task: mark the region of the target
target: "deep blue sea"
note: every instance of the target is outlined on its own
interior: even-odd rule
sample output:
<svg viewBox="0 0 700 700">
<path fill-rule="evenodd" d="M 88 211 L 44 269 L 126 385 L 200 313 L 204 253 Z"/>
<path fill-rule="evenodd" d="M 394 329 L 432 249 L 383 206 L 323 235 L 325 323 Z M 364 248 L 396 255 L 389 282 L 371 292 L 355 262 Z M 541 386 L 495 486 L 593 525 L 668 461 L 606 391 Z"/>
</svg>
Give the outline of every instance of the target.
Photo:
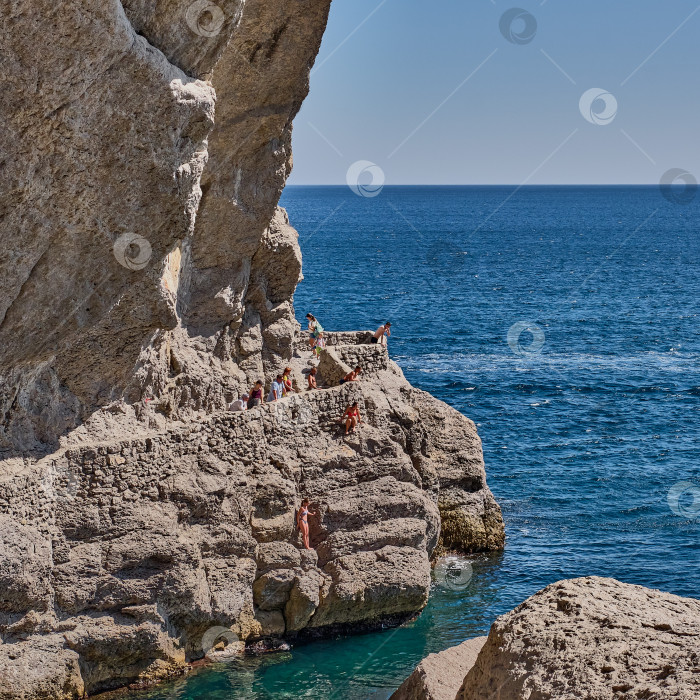
<svg viewBox="0 0 700 700">
<path fill-rule="evenodd" d="M 281 200 L 300 234 L 305 279 L 299 286 L 295 303 L 299 321 L 310 311 L 330 330 L 374 328 L 387 319 L 394 325 L 389 351 L 412 383 L 459 409 L 477 423 L 483 443 L 489 484 L 503 508 L 507 533 L 505 553 L 473 557 L 473 580 L 465 590 L 451 591 L 436 584 L 428 607 L 416 621 L 399 629 L 301 646 L 285 653 L 213 667 L 139 698 L 274 700 L 297 697 L 346 700 L 386 699 L 423 656 L 487 632 L 493 620 L 548 584 L 563 578 L 596 574 L 700 598 L 700 197 L 685 205 L 665 198 L 657 187 L 386 187 L 377 197 L 361 198 L 345 187 L 291 187 Z"/>
</svg>

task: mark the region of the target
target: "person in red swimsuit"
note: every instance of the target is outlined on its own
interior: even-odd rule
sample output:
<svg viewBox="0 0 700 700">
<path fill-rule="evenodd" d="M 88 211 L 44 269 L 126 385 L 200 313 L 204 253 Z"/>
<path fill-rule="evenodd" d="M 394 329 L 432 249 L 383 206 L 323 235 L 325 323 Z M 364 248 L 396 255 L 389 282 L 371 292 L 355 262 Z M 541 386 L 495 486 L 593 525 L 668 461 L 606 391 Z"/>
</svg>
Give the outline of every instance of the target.
<svg viewBox="0 0 700 700">
<path fill-rule="evenodd" d="M 345 421 L 345 435 L 355 432 L 355 430 L 358 424 L 362 424 L 362 419 L 360 414 L 358 402 L 356 401 L 346 409 L 339 422 Z"/>
<path fill-rule="evenodd" d="M 309 510 L 309 499 L 305 497 L 297 513 L 297 524 L 302 534 L 303 542 L 305 549 L 311 549 L 309 541 L 309 535 L 308 516 L 311 515 L 316 516 L 316 513 Z"/>
<path fill-rule="evenodd" d="M 294 393 L 292 379 L 292 370 L 290 367 L 286 367 L 283 373 L 284 395 L 286 396 Z"/>
</svg>

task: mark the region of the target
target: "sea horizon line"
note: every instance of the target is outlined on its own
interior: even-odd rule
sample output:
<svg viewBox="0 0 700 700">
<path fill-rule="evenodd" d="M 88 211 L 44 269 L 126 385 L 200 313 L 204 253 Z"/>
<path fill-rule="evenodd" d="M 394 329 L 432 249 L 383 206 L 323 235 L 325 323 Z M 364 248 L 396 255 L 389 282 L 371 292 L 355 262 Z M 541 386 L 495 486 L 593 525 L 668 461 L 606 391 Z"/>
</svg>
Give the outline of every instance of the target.
<svg viewBox="0 0 700 700">
<path fill-rule="evenodd" d="M 479 188 L 517 188 L 521 189 L 549 187 L 570 188 L 579 188 L 583 187 L 592 188 L 628 188 L 632 187 L 645 188 L 658 188 L 660 183 L 554 183 L 528 184 L 524 185 L 515 183 L 509 184 L 505 183 L 467 184 L 458 183 L 446 184 L 433 184 L 407 183 L 399 184 L 384 185 L 382 189 L 387 189 L 399 187 L 431 187 L 435 188 L 448 187 Z M 284 189 L 291 189 L 297 187 L 312 187 L 345 188 L 349 186 L 345 183 L 295 183 L 286 185 Z M 676 185 L 668 185 L 683 189 L 685 185 L 680 184 Z"/>
</svg>

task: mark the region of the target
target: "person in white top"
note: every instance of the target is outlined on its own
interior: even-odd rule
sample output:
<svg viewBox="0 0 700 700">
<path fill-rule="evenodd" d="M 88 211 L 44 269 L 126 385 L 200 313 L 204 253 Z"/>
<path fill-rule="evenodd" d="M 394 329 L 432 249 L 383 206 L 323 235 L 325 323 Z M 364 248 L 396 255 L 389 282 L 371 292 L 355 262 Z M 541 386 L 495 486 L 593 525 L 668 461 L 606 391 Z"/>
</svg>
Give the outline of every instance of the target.
<svg viewBox="0 0 700 700">
<path fill-rule="evenodd" d="M 249 398 L 249 394 L 243 394 L 240 398 L 233 402 L 232 403 L 229 408 L 232 411 L 243 411 L 247 410 L 247 405 Z"/>
</svg>

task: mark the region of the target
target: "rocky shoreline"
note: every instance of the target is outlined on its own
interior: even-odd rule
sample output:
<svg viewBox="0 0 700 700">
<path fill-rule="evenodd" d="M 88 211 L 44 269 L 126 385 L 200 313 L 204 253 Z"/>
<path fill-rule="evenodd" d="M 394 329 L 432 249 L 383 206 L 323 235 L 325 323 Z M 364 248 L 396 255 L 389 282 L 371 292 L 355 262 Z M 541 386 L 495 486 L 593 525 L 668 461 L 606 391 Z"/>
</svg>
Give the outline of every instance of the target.
<svg viewBox="0 0 700 700">
<path fill-rule="evenodd" d="M 64 449 L 0 481 L 0 517 L 5 553 L 1 581 L 6 590 L 0 654 L 0 678 L 11 679 L 12 693 L 0 697 L 29 697 L 40 691 L 59 698 L 57 687 L 73 698 L 133 683 L 149 683 L 182 672 L 188 662 L 246 642 L 321 636 L 398 624 L 419 612 L 427 602 L 431 582 L 430 560 L 440 541 L 441 512 L 462 520 L 458 531 L 470 533 L 461 544 L 451 539 L 449 546 L 464 552 L 499 549 L 504 541 L 501 513 L 486 484 L 480 441 L 470 420 L 408 383 L 382 346 L 358 344 L 356 334 L 335 334 L 320 361 L 321 390 L 300 393 L 243 413 L 224 413 L 138 438 Z M 301 550 L 293 518 L 302 495 L 310 497 L 320 516 L 310 519 L 312 550 Z M 346 437 L 337 421 L 347 405 L 357 399 L 366 421 L 357 433 Z M 333 368 L 341 372 L 361 355 L 366 372 L 363 381 L 333 387 Z M 63 671 L 51 670 L 51 691 L 44 688 L 49 679 L 28 673 L 48 647 Z M 296 384 L 302 383 L 304 369 L 315 363 L 301 338 L 294 359 Z"/>
<path fill-rule="evenodd" d="M 266 387 L 290 363 L 299 389 L 311 359 L 294 313 L 293 296 L 302 271 L 298 235 L 277 203 L 292 166 L 291 125 L 309 89 L 309 75 L 325 29 L 331 0 L 251 0 L 144 2 L 140 0 L 17 0 L 3 24 L 0 41 L 6 92 L 0 153 L 0 349 L 0 698 L 69 698 L 170 677 L 207 654 L 231 653 L 247 643 L 395 623 L 419 612 L 428 600 L 431 557 L 439 546 L 474 551 L 504 546 L 501 512 L 486 484 L 480 441 L 472 422 L 409 384 L 383 349 L 365 344 L 366 333 L 331 334 L 318 371 L 324 387 L 237 415 L 227 408 L 259 379 Z M 302 497 L 310 497 L 320 516 L 311 519 L 312 551 L 300 551 L 293 517 Z M 336 422 L 352 399 L 360 402 L 367 424 L 345 440 Z M 363 363 L 365 380 L 339 388 L 336 375 L 349 362 Z"/>
</svg>

